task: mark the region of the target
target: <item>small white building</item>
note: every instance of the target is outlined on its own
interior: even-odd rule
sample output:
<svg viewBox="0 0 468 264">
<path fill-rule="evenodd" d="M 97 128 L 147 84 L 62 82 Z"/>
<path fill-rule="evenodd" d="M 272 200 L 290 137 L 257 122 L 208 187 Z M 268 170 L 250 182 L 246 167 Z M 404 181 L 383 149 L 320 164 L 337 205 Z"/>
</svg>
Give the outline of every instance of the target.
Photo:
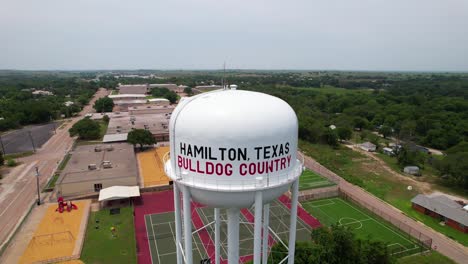
<svg viewBox="0 0 468 264">
<path fill-rule="evenodd" d="M 331 125 L 328 127 L 332 130 L 335 130 L 336 128 L 336 126 L 335 125 Z"/>
<path fill-rule="evenodd" d="M 73 103 L 75 102 L 69 101 L 67 101 L 63 104 L 67 107 L 68 107 L 75 104 Z"/>
<path fill-rule="evenodd" d="M 417 176 L 421 175 L 419 167 L 415 166 L 406 166 L 405 168 L 404 166 L 403 172 L 411 175 L 415 175 Z"/>
<path fill-rule="evenodd" d="M 375 145 L 370 142 L 364 142 L 366 143 L 359 144 L 359 147 L 364 150 L 370 152 L 375 152 L 376 150 L 376 145 Z"/>
<path fill-rule="evenodd" d="M 37 95 L 52 96 L 53 94 L 53 93 L 49 91 L 41 90 L 36 90 L 32 92 L 33 95 Z"/>
</svg>

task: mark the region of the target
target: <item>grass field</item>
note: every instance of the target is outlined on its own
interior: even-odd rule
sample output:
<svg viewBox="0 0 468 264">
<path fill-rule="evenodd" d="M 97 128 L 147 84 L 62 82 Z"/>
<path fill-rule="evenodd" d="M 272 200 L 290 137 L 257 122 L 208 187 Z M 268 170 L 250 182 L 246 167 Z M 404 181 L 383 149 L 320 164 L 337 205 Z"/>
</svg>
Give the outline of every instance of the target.
<svg viewBox="0 0 468 264">
<path fill-rule="evenodd" d="M 448 226 L 443 226 L 435 219 L 417 212 L 411 207 L 411 198 L 422 192 L 414 186 L 412 181 L 404 179 L 397 178 L 392 174 L 381 167 L 378 162 L 367 157 L 357 152 L 343 146 L 336 149 L 320 144 L 313 144 L 300 140 L 300 148 L 305 154 L 314 158 L 321 164 L 351 183 L 359 186 L 404 212 L 407 215 L 421 222 L 439 232 L 459 242 L 464 246 L 468 246 L 468 236 Z M 412 191 L 407 190 L 408 184 L 414 187 Z"/>
<path fill-rule="evenodd" d="M 397 260 L 396 264 L 455 264 L 456 262 L 441 254 L 436 251 L 432 251 L 424 254 L 409 256 L 401 258 Z"/>
<path fill-rule="evenodd" d="M 91 213 L 89 218 L 84 245 L 81 255 L 81 260 L 87 264 L 115 263 L 130 264 L 137 262 L 136 253 L 135 233 L 134 229 L 132 208 L 128 207 L 120 208 L 120 213 L 111 215 L 109 210 L 103 210 Z M 113 226 L 116 228 L 116 235 L 114 238 L 109 228 Z M 99 229 L 95 229 L 98 225 Z"/>
<path fill-rule="evenodd" d="M 390 253 L 395 254 L 412 254 L 421 252 L 421 248 L 417 242 L 408 237 L 408 235 L 398 230 L 389 224 L 382 222 L 382 220 L 358 207 L 340 198 L 329 198 L 325 199 L 312 201 L 302 203 L 305 209 L 313 215 L 318 218 L 321 223 L 328 226 L 336 224 L 348 227 L 355 233 L 358 238 L 365 239 L 378 240 L 387 243 Z"/>
<path fill-rule="evenodd" d="M 334 183 L 323 177 L 308 169 L 304 171 L 300 177 L 299 184 L 299 190 L 301 191 L 303 190 L 312 189 L 330 186 L 336 185 Z"/>
</svg>

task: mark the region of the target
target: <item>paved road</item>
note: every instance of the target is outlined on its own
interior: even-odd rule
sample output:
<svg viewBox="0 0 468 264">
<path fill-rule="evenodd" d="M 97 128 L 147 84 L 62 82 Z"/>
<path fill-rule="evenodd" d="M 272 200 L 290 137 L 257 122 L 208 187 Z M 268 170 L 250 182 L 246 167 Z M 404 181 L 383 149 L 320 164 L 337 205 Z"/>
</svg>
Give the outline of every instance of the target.
<svg viewBox="0 0 468 264">
<path fill-rule="evenodd" d="M 346 181 L 337 175 L 321 165 L 312 158 L 305 156 L 304 162 L 306 167 L 338 183 L 339 188 L 346 193 L 349 193 L 357 197 L 373 207 L 383 211 L 414 229 L 427 236 L 432 238 L 432 247 L 444 255 L 445 255 L 452 259 L 458 263 L 467 263 L 468 255 L 468 248 L 439 233 L 419 222 L 405 215 L 398 209 L 374 196 L 361 188 Z"/>
<path fill-rule="evenodd" d="M 92 104 L 99 98 L 106 96 L 108 92 L 104 89 L 100 89 L 91 101 L 82 111 L 79 116 L 72 119 L 67 123 L 63 129 L 57 129 L 57 133 L 50 138 L 35 154 L 21 159 L 22 164 L 10 172 L 8 176 L 2 179 L 0 187 L 0 248 L 2 248 L 21 221 L 25 216 L 31 205 L 36 201 L 37 195 L 35 172 L 35 167 L 38 166 L 40 174 L 39 179 L 41 187 L 45 185 L 48 179 L 55 170 L 66 152 L 73 146 L 74 139 L 69 136 L 68 129 L 79 120 L 87 113 L 92 112 Z"/>
<path fill-rule="evenodd" d="M 1 140 L 3 144 L 2 148 L 5 154 L 19 153 L 33 150 L 32 142 L 34 142 L 34 148 L 39 148 L 46 142 L 47 142 L 54 133 L 55 128 L 60 126 L 60 123 L 49 123 L 47 124 L 30 126 L 17 130 L 11 132 L 1 136 Z M 33 141 L 30 140 L 32 136 Z M 29 132 L 31 133 L 29 136 Z"/>
</svg>

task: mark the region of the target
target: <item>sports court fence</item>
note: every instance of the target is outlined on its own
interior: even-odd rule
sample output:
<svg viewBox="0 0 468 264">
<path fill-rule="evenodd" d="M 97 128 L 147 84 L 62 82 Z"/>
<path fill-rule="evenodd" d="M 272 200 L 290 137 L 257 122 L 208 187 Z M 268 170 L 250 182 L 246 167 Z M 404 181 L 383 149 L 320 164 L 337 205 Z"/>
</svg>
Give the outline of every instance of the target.
<svg viewBox="0 0 468 264">
<path fill-rule="evenodd" d="M 333 186 L 323 188 L 311 189 L 299 192 L 299 202 L 303 202 L 311 200 L 323 199 L 328 198 L 335 197 L 339 196 L 339 189 L 337 185 Z"/>
<path fill-rule="evenodd" d="M 432 238 L 422 233 L 415 229 L 398 219 L 384 211 L 377 208 L 373 206 L 357 196 L 340 189 L 340 197 L 357 205 L 363 209 L 369 211 L 383 220 L 392 224 L 392 225 L 408 235 L 408 237 L 416 242 L 420 247 L 411 248 L 403 250 L 400 248 L 390 248 L 390 254 L 396 257 L 401 257 L 423 252 L 431 249 L 432 245 Z"/>
</svg>

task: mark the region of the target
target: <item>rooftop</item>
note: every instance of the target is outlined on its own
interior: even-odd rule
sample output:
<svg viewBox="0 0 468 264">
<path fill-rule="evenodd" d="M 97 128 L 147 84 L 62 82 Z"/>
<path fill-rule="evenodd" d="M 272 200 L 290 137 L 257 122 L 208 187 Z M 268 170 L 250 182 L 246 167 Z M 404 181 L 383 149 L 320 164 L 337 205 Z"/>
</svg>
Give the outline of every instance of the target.
<svg viewBox="0 0 468 264">
<path fill-rule="evenodd" d="M 120 85 L 120 86 L 116 88 L 119 89 L 119 94 L 132 94 L 130 95 L 139 94 L 143 94 L 143 95 L 147 93 L 147 85 L 145 84 L 142 85 Z"/>
<path fill-rule="evenodd" d="M 439 214 L 445 217 L 453 220 L 466 226 L 468 226 L 468 212 L 464 210 L 462 205 L 454 201 L 447 197 L 442 195 L 430 197 L 425 195 L 419 194 L 410 201 L 423 207 Z"/>
<path fill-rule="evenodd" d="M 164 134 L 168 133 L 168 127 L 170 115 L 166 114 L 140 114 L 136 115 L 124 115 L 111 118 L 108 127 L 106 135 L 115 134 L 119 134 L 131 132 L 132 128 L 139 129 L 145 129 L 149 130 L 153 134 Z"/>
<path fill-rule="evenodd" d="M 72 152 L 71 158 L 62 174 L 63 175 L 59 183 L 70 183 L 88 181 L 92 181 L 98 179 L 108 179 L 132 176 L 137 177 L 137 172 L 136 159 L 133 146 L 126 143 L 118 143 L 114 144 L 103 144 L 79 146 Z M 103 161 L 110 161 L 113 166 L 110 168 L 103 168 Z M 93 170 L 91 170 L 87 167 L 91 164 L 95 164 L 97 168 Z M 96 147 L 102 150 L 98 152 L 94 150 Z M 107 148 L 112 146 L 112 150 Z"/>
<path fill-rule="evenodd" d="M 146 98 L 146 95 L 144 94 L 119 94 L 117 95 L 109 95 L 108 97 L 112 99 L 117 99 L 134 98 Z"/>
</svg>

